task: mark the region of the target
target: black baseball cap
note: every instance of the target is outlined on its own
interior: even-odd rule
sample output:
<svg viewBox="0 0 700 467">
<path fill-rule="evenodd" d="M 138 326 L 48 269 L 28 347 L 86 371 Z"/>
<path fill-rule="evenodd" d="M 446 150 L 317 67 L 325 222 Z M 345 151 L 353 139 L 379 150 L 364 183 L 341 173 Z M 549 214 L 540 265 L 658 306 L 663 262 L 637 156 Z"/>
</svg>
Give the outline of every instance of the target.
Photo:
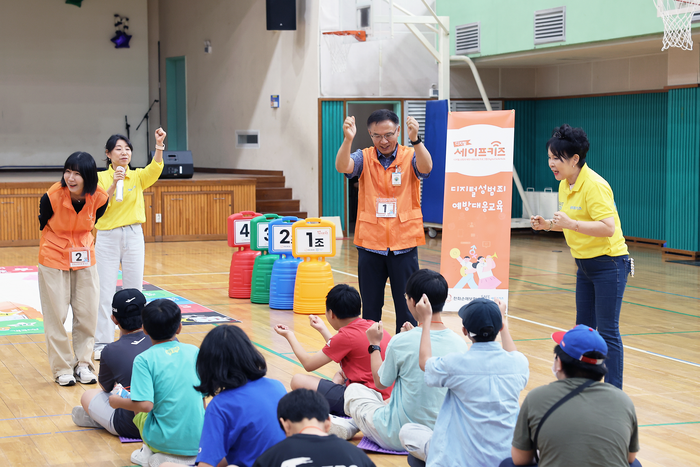
<svg viewBox="0 0 700 467">
<path fill-rule="evenodd" d="M 112 311 L 113 315 L 119 318 L 129 318 L 135 316 L 140 316 L 142 311 L 146 304 L 146 299 L 142 293 L 136 289 L 124 289 L 119 291 L 114 295 L 112 303 Z"/>
<path fill-rule="evenodd" d="M 477 298 L 460 308 L 458 313 L 462 321 L 464 328 L 467 329 L 471 337 L 480 337 L 485 338 L 494 337 L 499 333 L 502 328 L 502 318 L 500 308 L 494 301 L 483 298 Z"/>
</svg>

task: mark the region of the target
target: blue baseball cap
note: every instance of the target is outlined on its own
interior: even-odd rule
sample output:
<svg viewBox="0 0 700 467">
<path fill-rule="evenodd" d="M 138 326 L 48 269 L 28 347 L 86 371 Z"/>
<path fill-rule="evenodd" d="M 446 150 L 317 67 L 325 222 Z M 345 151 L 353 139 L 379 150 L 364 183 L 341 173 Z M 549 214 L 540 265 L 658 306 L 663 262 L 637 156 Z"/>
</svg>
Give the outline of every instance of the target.
<svg viewBox="0 0 700 467">
<path fill-rule="evenodd" d="M 585 353 L 596 351 L 607 357 L 608 346 L 604 340 L 597 331 L 585 325 L 580 324 L 567 332 L 561 331 L 552 334 L 552 338 L 566 354 L 575 359 L 585 363 L 596 365 L 600 365 L 604 363 L 605 358 L 600 359 L 596 359 L 584 356 Z"/>
</svg>

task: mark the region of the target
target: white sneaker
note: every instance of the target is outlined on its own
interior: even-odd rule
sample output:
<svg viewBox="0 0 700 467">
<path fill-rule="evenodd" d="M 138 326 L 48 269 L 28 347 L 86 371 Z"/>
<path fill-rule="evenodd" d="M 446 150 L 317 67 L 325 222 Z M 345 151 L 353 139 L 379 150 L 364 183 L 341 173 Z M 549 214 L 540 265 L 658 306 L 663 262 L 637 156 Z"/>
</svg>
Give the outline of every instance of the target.
<svg viewBox="0 0 700 467">
<path fill-rule="evenodd" d="M 93 384 L 97 382 L 97 379 L 90 369 L 86 363 L 79 363 L 74 372 L 76 378 L 80 383 L 85 384 Z"/>
<path fill-rule="evenodd" d="M 74 424 L 81 427 L 85 427 L 104 428 L 100 424 L 90 417 L 90 415 L 86 412 L 82 406 L 77 406 L 72 409 L 72 419 Z"/>
<path fill-rule="evenodd" d="M 140 465 L 144 467 L 148 467 L 150 458 L 153 454 L 150 448 L 144 443 L 141 448 L 132 452 L 130 459 L 134 464 Z"/>
<path fill-rule="evenodd" d="M 341 439 L 350 440 L 360 431 L 359 429 L 352 419 L 347 419 L 331 415 L 331 427 L 328 433 L 335 435 Z"/>
<path fill-rule="evenodd" d="M 162 464 L 167 462 L 185 466 L 193 466 L 198 456 L 179 456 L 171 454 L 161 453 L 156 453 L 150 457 L 149 462 L 149 467 L 158 467 Z"/>
<path fill-rule="evenodd" d="M 59 385 L 64 386 L 73 386 L 77 383 L 73 375 L 67 374 L 62 374 L 64 375 L 59 375 L 56 379 L 56 381 Z"/>
</svg>

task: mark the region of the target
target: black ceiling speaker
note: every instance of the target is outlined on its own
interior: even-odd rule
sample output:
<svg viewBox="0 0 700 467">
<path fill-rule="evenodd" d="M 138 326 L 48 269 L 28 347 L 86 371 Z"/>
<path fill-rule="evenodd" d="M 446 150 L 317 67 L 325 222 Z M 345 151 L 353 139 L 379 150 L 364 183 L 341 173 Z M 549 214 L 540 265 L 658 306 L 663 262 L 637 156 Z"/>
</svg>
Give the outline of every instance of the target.
<svg viewBox="0 0 700 467">
<path fill-rule="evenodd" d="M 267 30 L 296 30 L 296 0 L 266 0 Z"/>
</svg>

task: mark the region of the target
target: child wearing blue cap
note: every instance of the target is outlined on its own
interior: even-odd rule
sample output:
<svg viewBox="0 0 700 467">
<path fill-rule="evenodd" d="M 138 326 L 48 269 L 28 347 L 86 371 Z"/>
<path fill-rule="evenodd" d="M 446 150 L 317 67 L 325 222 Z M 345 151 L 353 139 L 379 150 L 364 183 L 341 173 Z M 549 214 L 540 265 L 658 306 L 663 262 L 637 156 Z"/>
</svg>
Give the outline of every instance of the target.
<svg viewBox="0 0 700 467">
<path fill-rule="evenodd" d="M 605 363 L 608 353 L 608 345 L 597 331 L 585 325 L 579 325 L 569 331 L 553 333 L 552 337 L 555 342 L 553 371 L 557 381 L 532 390 L 523 402 L 514 432 L 511 453 L 513 457 L 501 462 L 501 467 L 522 466 L 601 465 L 615 467 L 642 466 L 636 458 L 639 448 L 637 419 L 634 406 L 630 398 L 621 389 L 601 381 L 608 371 Z"/>
</svg>

